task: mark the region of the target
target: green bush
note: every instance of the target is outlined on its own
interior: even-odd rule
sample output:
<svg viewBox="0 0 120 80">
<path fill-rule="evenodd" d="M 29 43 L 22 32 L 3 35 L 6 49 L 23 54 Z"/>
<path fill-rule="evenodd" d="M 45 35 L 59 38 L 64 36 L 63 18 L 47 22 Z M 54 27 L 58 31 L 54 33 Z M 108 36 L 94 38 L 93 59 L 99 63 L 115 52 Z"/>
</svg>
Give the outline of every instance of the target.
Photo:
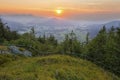
<svg viewBox="0 0 120 80">
<path fill-rule="evenodd" d="M 0 65 L 2 65 L 9 62 L 17 60 L 23 58 L 23 57 L 17 55 L 7 54 L 1 54 L 0 57 Z"/>
</svg>

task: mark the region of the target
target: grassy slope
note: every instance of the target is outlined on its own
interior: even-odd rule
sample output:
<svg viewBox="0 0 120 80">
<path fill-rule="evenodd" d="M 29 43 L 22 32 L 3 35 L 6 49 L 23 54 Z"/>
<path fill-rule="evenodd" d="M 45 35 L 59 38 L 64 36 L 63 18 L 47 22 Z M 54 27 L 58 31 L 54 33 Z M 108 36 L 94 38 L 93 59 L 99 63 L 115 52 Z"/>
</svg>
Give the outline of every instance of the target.
<svg viewBox="0 0 120 80">
<path fill-rule="evenodd" d="M 120 80 L 120 79 L 119 79 L 110 73 L 106 72 L 100 68 L 90 62 L 80 59 L 73 58 L 69 56 L 56 55 L 52 55 L 52 56 L 43 57 L 39 57 L 24 59 L 16 61 L 14 61 L 10 63 L 5 65 L 5 67 L 0 68 L 0 80 Z"/>
</svg>

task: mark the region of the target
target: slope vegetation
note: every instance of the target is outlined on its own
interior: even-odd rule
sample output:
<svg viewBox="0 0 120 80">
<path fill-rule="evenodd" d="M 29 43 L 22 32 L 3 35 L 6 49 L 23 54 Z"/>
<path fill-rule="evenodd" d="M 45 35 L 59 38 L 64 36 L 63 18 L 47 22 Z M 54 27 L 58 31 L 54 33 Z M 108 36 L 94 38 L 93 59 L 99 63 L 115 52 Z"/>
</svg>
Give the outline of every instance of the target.
<svg viewBox="0 0 120 80">
<path fill-rule="evenodd" d="M 74 57 L 59 55 L 51 55 L 53 56 L 42 57 L 38 57 L 23 59 L 16 61 L 11 62 L 6 64 L 3 65 L 5 66 L 0 67 L 0 80 L 120 80 L 120 79 L 115 76 L 112 74 L 108 72 L 107 72 L 93 64 L 92 63 L 85 60 L 73 58 Z"/>
</svg>

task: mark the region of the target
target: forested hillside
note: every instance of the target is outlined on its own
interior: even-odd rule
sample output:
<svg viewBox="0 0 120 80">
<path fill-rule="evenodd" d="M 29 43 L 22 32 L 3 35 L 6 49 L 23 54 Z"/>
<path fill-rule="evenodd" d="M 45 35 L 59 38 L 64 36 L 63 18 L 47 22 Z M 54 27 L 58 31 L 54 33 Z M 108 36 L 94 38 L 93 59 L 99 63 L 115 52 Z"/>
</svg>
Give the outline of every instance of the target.
<svg viewBox="0 0 120 80">
<path fill-rule="evenodd" d="M 45 77 L 46 76 L 43 74 L 48 73 L 43 71 L 42 76 L 37 76 L 39 75 L 35 73 L 35 74 L 32 73 L 34 70 L 39 72 L 40 71 L 44 69 L 44 65 L 45 66 L 49 73 L 47 74 L 46 75 L 51 76 L 53 76 L 53 74 L 52 70 L 55 71 L 54 66 L 56 68 L 60 65 L 63 69 L 59 70 L 62 72 L 55 80 L 70 80 L 69 78 L 70 76 L 71 80 L 94 80 L 118 80 L 117 78 L 113 79 L 113 77 L 110 77 L 103 71 L 99 73 L 99 68 L 94 68 L 97 67 L 93 65 L 89 65 L 92 66 L 87 69 L 83 68 L 86 67 L 90 64 L 86 65 L 88 62 L 84 61 L 83 60 L 82 65 L 79 59 L 74 59 L 78 61 L 76 62 L 78 63 L 74 64 L 74 60 L 70 57 L 68 57 L 67 56 L 67 60 L 65 60 L 66 64 L 64 61 L 65 57 L 64 56 L 65 55 L 73 56 L 74 57 L 84 59 L 90 61 L 107 71 L 120 77 L 120 28 L 114 28 L 114 26 L 111 26 L 111 30 L 107 31 L 105 26 L 101 29 L 97 35 L 97 36 L 92 39 L 89 38 L 89 32 L 86 36 L 86 41 L 84 42 L 79 41 L 74 32 L 75 31 L 71 31 L 71 33 L 67 34 L 65 34 L 65 38 L 62 42 L 58 42 L 58 40 L 51 34 L 50 36 L 42 35 L 38 36 L 40 37 L 36 37 L 34 28 L 31 28 L 31 31 L 27 33 L 21 34 L 22 35 L 19 34 L 15 31 L 11 31 L 7 25 L 2 22 L 2 20 L 0 20 L 0 45 L 5 46 L 15 45 L 28 50 L 32 52 L 32 57 L 34 57 L 35 58 L 23 59 L 24 56 L 18 55 L 17 56 L 23 57 L 19 61 L 13 62 L 16 58 L 16 55 L 12 55 L 13 60 L 9 57 L 2 57 L 0 61 L 0 65 L 4 65 L 3 66 L 0 71 L 0 76 L 1 78 L 7 75 L 11 80 L 17 79 L 17 77 L 23 76 L 21 73 L 25 72 L 25 78 L 20 77 L 23 80 L 30 76 L 30 75 L 34 77 L 43 77 L 44 80 L 45 78 Z M 41 58 L 41 56 L 55 55 L 56 54 L 63 55 L 63 56 L 58 57 L 59 56 L 54 56 L 54 58 L 62 58 L 57 60 L 55 60 L 50 61 L 46 58 Z M 85 74 L 84 71 L 80 73 L 78 71 L 78 76 L 76 72 L 76 71 L 81 70 L 83 69 L 87 72 Z M 21 69 L 16 76 L 13 76 L 19 68 Z M 69 68 L 70 68 L 73 67 L 73 74 Z M 48 80 L 54 80 L 50 77 L 45 79 L 47 79 Z M 13 66 L 19 64 L 24 66 Z M 90 73 L 96 73 L 96 77 L 92 74 Z M 14 68 L 16 68 L 15 71 L 11 72 Z M 94 70 L 92 71 L 88 72 L 86 71 L 89 70 Z M 84 77 L 80 79 L 79 75 L 80 76 Z M 91 74 L 91 76 L 87 76 L 89 75 L 87 73 Z M 0 56 L 4 55 L 5 54 L 0 54 Z M 56 64 L 51 63 L 51 62 L 55 62 Z M 9 68 L 6 66 L 8 63 Z M 66 71 L 68 68 L 68 74 Z M 64 78 L 64 74 L 67 75 Z M 50 57 L 50 60 L 53 58 L 51 57 Z M 66 62 L 67 63 L 68 60 L 68 64 L 67 66 Z M 36 65 L 31 65 L 33 64 L 38 64 Z M 68 67 L 63 67 L 65 65 Z M 80 67 L 83 65 L 84 65 L 84 67 Z M 36 69 L 34 67 L 38 67 Z M 38 69 L 40 69 L 41 70 L 35 70 Z M 64 72 L 64 68 L 65 70 L 65 74 Z M 73 79 L 72 76 L 73 75 L 74 75 Z M 50 66 L 48 65 L 49 63 L 50 65 Z M 96 71 L 97 69 L 98 71 L 98 72 Z M 105 76 L 106 74 L 107 76 L 107 77 Z M 35 78 L 31 79 L 34 80 L 34 79 Z M 29 62 L 30 64 L 27 63 Z M 103 79 L 101 78 L 104 77 Z M 40 61 L 39 59 L 40 57 Z M 75 76 L 76 74 L 76 78 Z"/>
</svg>

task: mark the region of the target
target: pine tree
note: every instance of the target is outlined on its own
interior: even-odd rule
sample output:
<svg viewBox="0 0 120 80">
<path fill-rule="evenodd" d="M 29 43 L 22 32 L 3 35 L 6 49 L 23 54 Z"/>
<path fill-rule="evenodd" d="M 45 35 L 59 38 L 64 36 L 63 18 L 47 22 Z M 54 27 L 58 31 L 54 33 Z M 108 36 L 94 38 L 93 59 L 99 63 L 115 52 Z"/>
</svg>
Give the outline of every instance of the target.
<svg viewBox="0 0 120 80">
<path fill-rule="evenodd" d="M 15 40 L 19 38 L 19 34 L 15 31 L 10 31 L 10 29 L 7 25 L 6 27 L 6 24 L 3 23 L 1 19 L 0 20 L 0 43 L 4 43 L 2 42 L 7 41 Z"/>
<path fill-rule="evenodd" d="M 89 60 L 94 61 L 92 62 L 97 62 L 97 64 L 100 64 L 103 58 L 104 58 L 105 50 L 105 45 L 107 41 L 106 42 L 107 38 L 106 40 L 107 36 L 107 34 L 105 26 L 103 26 L 103 27 L 99 32 L 97 36 L 88 44 L 87 48 L 87 52 L 88 54 L 87 55 Z"/>
<path fill-rule="evenodd" d="M 89 42 L 89 31 L 86 36 L 86 44 L 90 43 Z"/>
<path fill-rule="evenodd" d="M 64 53 L 77 56 L 81 53 L 81 46 L 80 41 L 78 41 L 76 36 L 74 32 L 73 31 L 70 33 L 65 35 L 65 39 L 62 43 L 63 45 L 63 49 Z"/>
</svg>

